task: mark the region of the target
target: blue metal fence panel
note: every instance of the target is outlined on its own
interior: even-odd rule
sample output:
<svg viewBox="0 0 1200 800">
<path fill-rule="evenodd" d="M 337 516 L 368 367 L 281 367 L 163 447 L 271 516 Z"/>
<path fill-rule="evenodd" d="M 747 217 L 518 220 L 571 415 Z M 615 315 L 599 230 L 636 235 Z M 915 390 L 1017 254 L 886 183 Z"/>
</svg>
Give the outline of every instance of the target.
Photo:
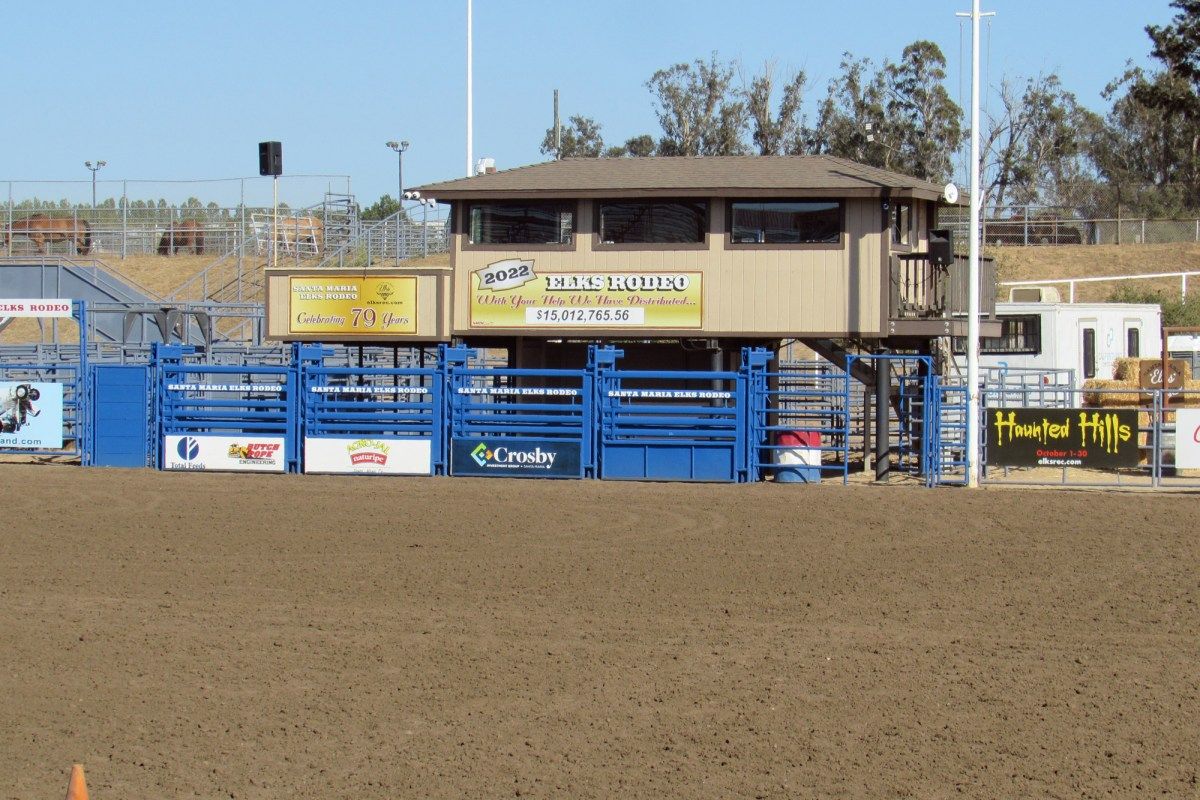
<svg viewBox="0 0 1200 800">
<path fill-rule="evenodd" d="M 445 474 L 445 405 L 443 393 L 444 377 L 440 369 L 335 367 L 305 363 L 302 373 L 303 402 L 302 427 L 303 468 L 305 472 L 388 474 Z"/>
<path fill-rule="evenodd" d="M 455 475 L 564 478 L 595 475 L 593 377 L 591 370 L 490 368 L 466 366 L 465 352 L 450 352 L 446 366 L 449 415 L 449 473 Z"/>
<path fill-rule="evenodd" d="M 97 364 L 91 366 L 90 423 L 88 427 L 90 443 L 88 464 L 96 466 L 125 467 L 146 467 L 150 458 L 147 431 L 150 425 L 151 403 L 148 366 Z"/>
<path fill-rule="evenodd" d="M 285 472 L 299 470 L 299 411 L 297 370 L 291 366 L 198 364 L 159 358 L 155 366 L 157 371 L 157 426 L 160 463 L 163 469 Z"/>
<path fill-rule="evenodd" d="M 743 372 L 678 372 L 601 369 L 599 374 L 600 430 L 600 477 L 608 479 L 635 479 L 728 482 L 747 481 L 750 476 L 747 441 L 748 376 Z M 712 384 L 718 381 L 723 388 L 698 388 L 694 384 Z"/>
</svg>

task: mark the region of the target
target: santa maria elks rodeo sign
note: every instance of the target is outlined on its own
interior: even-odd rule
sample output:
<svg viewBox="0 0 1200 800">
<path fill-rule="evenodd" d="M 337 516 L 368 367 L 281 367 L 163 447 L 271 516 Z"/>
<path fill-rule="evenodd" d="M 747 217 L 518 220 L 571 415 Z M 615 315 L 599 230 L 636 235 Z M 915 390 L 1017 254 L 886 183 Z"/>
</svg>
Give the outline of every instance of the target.
<svg viewBox="0 0 1200 800">
<path fill-rule="evenodd" d="M 989 466 L 1034 467 L 1038 466 L 1065 467 L 1069 466 L 1106 469 L 1137 467 L 1139 459 L 1136 409 L 1032 408 L 995 408 L 987 410 L 987 462 Z"/>
<path fill-rule="evenodd" d="M 497 328 L 512 329 L 569 327 L 596 328 L 696 329 L 702 328 L 702 272 L 567 272 L 537 273 L 533 260 L 505 259 L 474 271 L 470 295 L 470 327 L 478 329 Z"/>
<path fill-rule="evenodd" d="M 289 281 L 288 332 L 294 334 L 330 334 L 368 336 L 410 335 L 417 333 L 417 278 L 409 276 L 374 277 L 337 275 L 333 277 L 291 277 Z"/>
</svg>

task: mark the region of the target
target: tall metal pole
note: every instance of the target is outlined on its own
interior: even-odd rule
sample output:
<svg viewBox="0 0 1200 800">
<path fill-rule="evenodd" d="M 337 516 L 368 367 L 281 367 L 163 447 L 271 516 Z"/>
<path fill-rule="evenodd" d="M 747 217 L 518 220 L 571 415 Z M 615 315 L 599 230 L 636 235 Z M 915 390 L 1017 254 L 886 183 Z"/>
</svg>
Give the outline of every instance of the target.
<svg viewBox="0 0 1200 800">
<path fill-rule="evenodd" d="M 271 265 L 273 269 L 277 266 L 278 242 L 278 175 L 273 175 L 273 207 L 272 230 L 271 257 Z"/>
<path fill-rule="evenodd" d="M 404 149 L 402 147 L 397 149 L 398 157 L 398 185 L 397 202 L 399 211 L 403 211 L 403 184 L 402 173 L 403 155 Z M 396 259 L 401 260 L 401 241 L 402 233 L 401 228 L 403 214 L 398 214 L 396 221 Z"/>
<path fill-rule="evenodd" d="M 967 424 L 968 482 L 969 487 L 978 487 L 980 470 L 980 413 L 979 358 L 980 310 L 979 277 L 981 196 L 980 187 L 980 20 L 982 16 L 993 16 L 980 12 L 980 0 L 972 0 L 971 22 L 972 32 L 970 171 L 969 259 L 968 272 Z M 957 16 L 969 16 L 961 13 Z"/>
<path fill-rule="evenodd" d="M 466 41 L 466 99 L 467 103 L 466 112 L 466 176 L 470 177 L 473 173 L 473 104 L 472 67 L 472 0 L 467 0 Z"/>
</svg>

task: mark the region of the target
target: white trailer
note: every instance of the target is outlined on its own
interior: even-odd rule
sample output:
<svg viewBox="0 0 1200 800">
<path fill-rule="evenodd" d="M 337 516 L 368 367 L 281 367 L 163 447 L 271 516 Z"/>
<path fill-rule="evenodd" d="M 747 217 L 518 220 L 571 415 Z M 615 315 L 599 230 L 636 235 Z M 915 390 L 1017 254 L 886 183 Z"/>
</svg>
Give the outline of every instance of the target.
<svg viewBox="0 0 1200 800">
<path fill-rule="evenodd" d="M 980 345 L 980 364 L 989 383 L 1018 383 L 1032 377 L 1038 382 L 1079 389 L 1087 378 L 1111 379 L 1115 359 L 1126 356 L 1156 358 L 1161 356 L 1161 310 L 1158 304 L 1030 302 L 997 302 L 996 314 L 1003 324 L 1002 336 L 982 339 Z M 966 375 L 965 340 L 954 340 L 954 369 Z"/>
</svg>

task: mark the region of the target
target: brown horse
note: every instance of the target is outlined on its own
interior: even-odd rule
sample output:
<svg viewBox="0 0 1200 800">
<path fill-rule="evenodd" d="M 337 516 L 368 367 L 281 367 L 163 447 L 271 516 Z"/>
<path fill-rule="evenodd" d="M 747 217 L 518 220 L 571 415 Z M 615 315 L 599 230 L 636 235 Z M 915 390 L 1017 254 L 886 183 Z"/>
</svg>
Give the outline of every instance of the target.
<svg viewBox="0 0 1200 800">
<path fill-rule="evenodd" d="M 157 251 L 159 255 L 173 255 L 190 248 L 195 254 L 200 255 L 204 253 L 205 244 L 203 224 L 195 220 L 183 220 L 173 225 L 163 232 L 158 245 Z"/>
<path fill-rule="evenodd" d="M 314 254 L 319 254 L 323 246 L 324 232 L 323 221 L 319 218 L 310 216 L 280 218 L 278 222 L 278 241 L 283 250 L 294 249 L 298 251 L 302 246 L 309 250 Z"/>
<path fill-rule="evenodd" d="M 9 247 L 12 236 L 20 234 L 28 237 L 34 243 L 38 253 L 45 253 L 46 242 L 63 241 L 73 241 L 78 255 L 88 254 L 91 249 L 91 232 L 89 222 L 81 219 L 53 218 L 41 213 L 35 213 L 25 219 L 13 221 L 10 228 L 5 230 L 4 239 L 5 249 Z"/>
</svg>

